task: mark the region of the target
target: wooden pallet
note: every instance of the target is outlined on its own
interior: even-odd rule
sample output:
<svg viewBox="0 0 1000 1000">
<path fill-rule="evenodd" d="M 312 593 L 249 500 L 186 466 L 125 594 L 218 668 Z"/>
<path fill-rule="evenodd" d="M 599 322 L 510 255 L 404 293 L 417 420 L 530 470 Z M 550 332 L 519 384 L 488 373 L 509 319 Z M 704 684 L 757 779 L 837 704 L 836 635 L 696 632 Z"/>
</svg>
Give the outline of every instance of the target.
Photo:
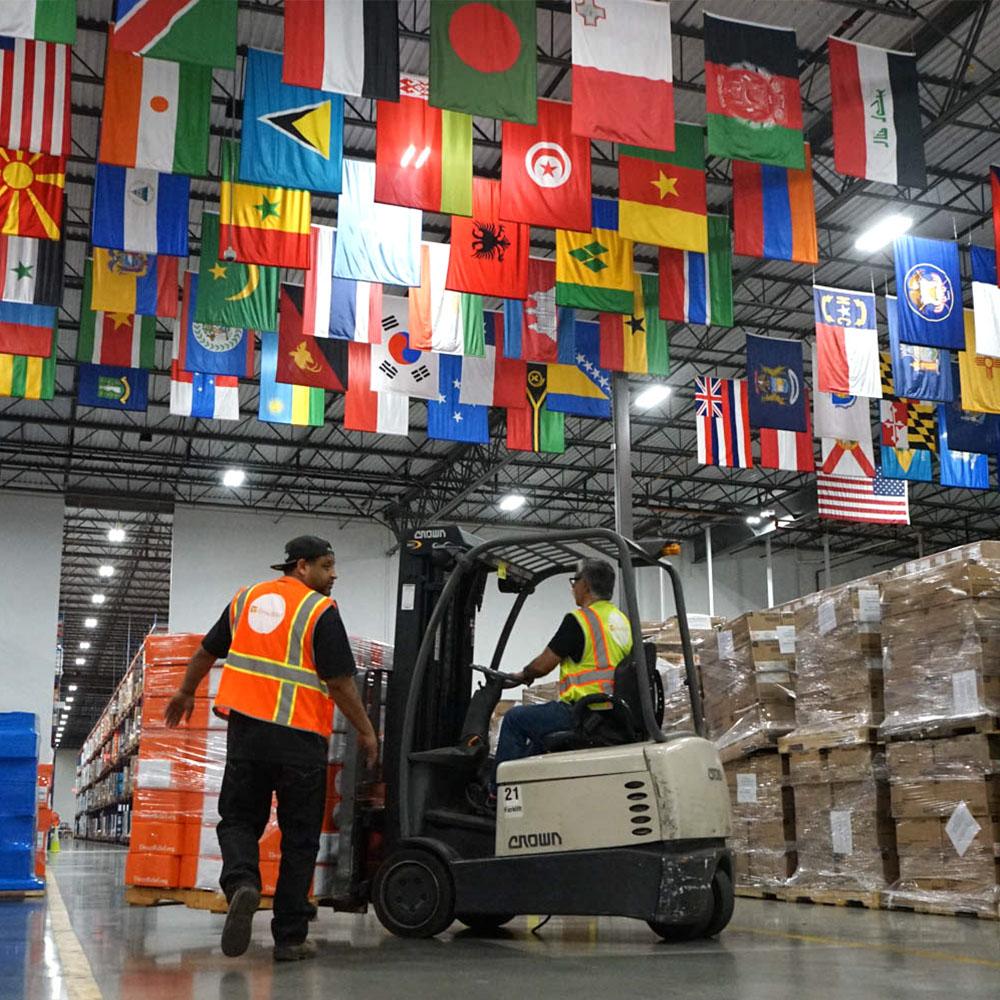
<svg viewBox="0 0 1000 1000">
<path fill-rule="evenodd" d="M 1000 717 L 987 715 L 967 720 L 944 720 L 934 723 L 908 728 L 904 731 L 894 731 L 883 736 L 887 742 L 909 741 L 928 738 L 942 738 L 966 735 L 1000 733 Z"/>
<path fill-rule="evenodd" d="M 44 898 L 45 894 L 45 889 L 35 889 L 31 890 L 16 890 L 0 891 L 0 903 L 5 902 L 22 902 L 27 899 Z"/>
<path fill-rule="evenodd" d="M 780 753 L 800 752 L 869 744 L 879 742 L 879 731 L 877 726 L 858 726 L 841 730 L 801 734 L 793 732 L 778 739 L 778 748 Z"/>
<path fill-rule="evenodd" d="M 753 733 L 736 742 L 719 748 L 718 752 L 723 763 L 727 763 L 760 753 L 778 752 L 779 733 Z"/>
<path fill-rule="evenodd" d="M 782 897 L 779 890 L 775 889 L 766 889 L 754 886 L 737 886 L 735 889 L 735 895 L 739 897 L 750 898 L 773 901 L 781 901 Z"/>
<path fill-rule="evenodd" d="M 146 907 L 166 905 L 183 905 L 194 909 L 207 910 L 214 913 L 225 913 L 228 909 L 228 904 L 223 894 L 212 890 L 126 886 L 125 891 L 125 900 L 128 905 Z M 271 909 L 273 901 L 271 897 L 261 896 L 259 909 Z"/>
<path fill-rule="evenodd" d="M 778 891 L 778 898 L 788 902 L 876 909 L 881 908 L 883 893 L 876 891 L 853 891 L 845 889 L 835 889 L 785 888 Z"/>
<path fill-rule="evenodd" d="M 986 920 L 1000 920 L 1000 908 L 993 906 L 989 909 L 976 909 L 922 900 L 907 899 L 904 894 L 902 899 L 893 898 L 898 894 L 892 893 L 885 893 L 883 899 L 883 907 L 889 910 L 941 916 L 970 918 Z"/>
</svg>

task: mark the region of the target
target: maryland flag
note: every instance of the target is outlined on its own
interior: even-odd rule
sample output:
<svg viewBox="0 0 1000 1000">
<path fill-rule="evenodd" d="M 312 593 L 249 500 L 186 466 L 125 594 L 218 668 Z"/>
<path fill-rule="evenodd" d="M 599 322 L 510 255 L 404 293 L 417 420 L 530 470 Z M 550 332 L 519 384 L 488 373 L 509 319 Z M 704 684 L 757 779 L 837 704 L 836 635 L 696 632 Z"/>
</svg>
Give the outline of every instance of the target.
<svg viewBox="0 0 1000 1000">
<path fill-rule="evenodd" d="M 0 354 L 0 397 L 48 400 L 54 398 L 56 361 L 54 350 L 49 358 L 30 357 L 10 354 Z"/>
<path fill-rule="evenodd" d="M 879 358 L 880 364 L 880 372 L 882 395 L 886 398 L 894 397 L 891 356 L 888 352 L 880 352 Z"/>
<path fill-rule="evenodd" d="M 975 327 L 973 309 L 964 309 L 965 337 L 965 350 L 958 352 L 961 399 L 964 410 L 985 413 L 1000 413 L 1000 358 L 976 354 Z"/>
<path fill-rule="evenodd" d="M 285 267 L 306 270 L 310 269 L 310 242 L 311 198 L 307 191 L 238 183 L 239 144 L 224 140 L 222 150 L 222 177 L 220 199 L 220 257 L 226 258 L 228 249 L 233 249 L 237 261 L 253 264 Z"/>
<path fill-rule="evenodd" d="M 60 239 L 65 179 L 65 159 L 40 153 L 30 153 L 0 148 L 0 217 L 3 221 L 0 227 L 0 234 L 7 236 L 21 236 L 54 240 Z"/>
<path fill-rule="evenodd" d="M 936 408 L 934 404 L 906 400 L 906 419 L 908 443 L 911 450 L 926 450 L 932 452 L 937 452 Z"/>
<path fill-rule="evenodd" d="M 524 408 L 507 408 L 507 446 L 509 450 L 517 450 L 561 454 L 565 451 L 564 414 L 549 412 L 545 406 L 548 390 L 547 365 L 528 363 L 525 388 L 528 405 Z"/>
</svg>

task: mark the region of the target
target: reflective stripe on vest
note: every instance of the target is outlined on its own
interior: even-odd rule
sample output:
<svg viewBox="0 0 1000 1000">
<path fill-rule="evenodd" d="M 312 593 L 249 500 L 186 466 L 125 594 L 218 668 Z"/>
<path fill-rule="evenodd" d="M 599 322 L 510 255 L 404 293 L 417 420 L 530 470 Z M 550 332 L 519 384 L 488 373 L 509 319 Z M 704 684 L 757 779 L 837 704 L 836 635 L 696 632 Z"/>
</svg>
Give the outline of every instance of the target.
<svg viewBox="0 0 1000 1000">
<path fill-rule="evenodd" d="M 612 615 L 624 615 L 609 601 L 599 601 L 588 607 L 578 609 L 573 613 L 579 622 L 584 633 L 584 649 L 581 661 L 563 660 L 560 668 L 559 696 L 562 701 L 572 702 L 591 694 L 613 694 L 615 668 L 631 650 L 631 632 L 626 644 L 618 643 L 607 625 Z"/>
</svg>

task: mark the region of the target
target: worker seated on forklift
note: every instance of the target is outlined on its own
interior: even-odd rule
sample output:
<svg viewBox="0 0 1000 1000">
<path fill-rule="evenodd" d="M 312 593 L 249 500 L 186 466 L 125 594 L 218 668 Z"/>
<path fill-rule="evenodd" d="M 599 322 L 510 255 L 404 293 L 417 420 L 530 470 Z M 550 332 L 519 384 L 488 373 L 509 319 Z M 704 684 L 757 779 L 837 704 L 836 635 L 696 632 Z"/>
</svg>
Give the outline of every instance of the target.
<svg viewBox="0 0 1000 1000">
<path fill-rule="evenodd" d="M 546 675 L 558 664 L 560 668 L 558 701 L 515 707 L 504 715 L 498 741 L 487 806 L 496 807 L 496 767 L 501 763 L 543 752 L 543 741 L 546 736 L 572 728 L 573 703 L 590 694 L 613 694 L 615 668 L 632 650 L 632 634 L 629 619 L 611 602 L 616 580 L 614 567 L 604 559 L 582 559 L 570 583 L 577 609 L 565 616 L 558 630 L 544 650 L 519 673 L 512 675 L 512 680 L 527 685 Z"/>
</svg>

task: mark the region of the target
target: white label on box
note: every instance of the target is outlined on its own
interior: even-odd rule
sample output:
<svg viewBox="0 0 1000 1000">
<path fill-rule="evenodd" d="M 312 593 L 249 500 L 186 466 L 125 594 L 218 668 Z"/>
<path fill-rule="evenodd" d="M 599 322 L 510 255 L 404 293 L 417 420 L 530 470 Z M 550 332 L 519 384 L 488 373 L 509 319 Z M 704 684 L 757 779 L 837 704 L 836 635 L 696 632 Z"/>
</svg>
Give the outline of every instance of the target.
<svg viewBox="0 0 1000 1000">
<path fill-rule="evenodd" d="M 519 785 L 501 785 L 498 793 L 501 800 L 503 816 L 521 816 L 523 813 L 523 802 Z"/>
<path fill-rule="evenodd" d="M 737 789 L 737 803 L 757 803 L 758 799 L 757 794 L 757 774 L 752 773 L 737 773 L 736 777 Z"/>
<path fill-rule="evenodd" d="M 827 598 L 820 602 L 818 609 L 818 629 L 820 634 L 825 634 L 836 628 L 837 624 L 835 603 L 832 598 Z"/>
<path fill-rule="evenodd" d="M 718 633 L 718 654 L 720 658 L 725 659 L 731 658 L 735 655 L 735 651 L 732 630 L 723 630 Z"/>
<path fill-rule="evenodd" d="M 786 625 L 784 626 L 778 626 L 776 630 L 780 653 L 785 654 L 794 654 L 796 646 L 796 630 L 794 625 Z"/>
<path fill-rule="evenodd" d="M 690 631 L 699 630 L 711 630 L 712 627 L 711 618 L 708 614 L 694 613 L 689 613 L 687 617 L 688 627 Z"/>
<path fill-rule="evenodd" d="M 962 858 L 982 828 L 969 809 L 964 801 L 961 801 L 951 815 L 945 827 L 945 831 L 959 856 Z"/>
<path fill-rule="evenodd" d="M 415 602 L 415 592 L 416 586 L 412 583 L 404 583 L 401 588 L 400 603 L 400 610 L 405 611 L 410 611 L 414 610 Z"/>
<path fill-rule="evenodd" d="M 171 761 L 166 759 L 139 759 L 136 780 L 136 787 L 144 789 L 168 789 L 172 787 L 171 783 L 172 775 Z"/>
<path fill-rule="evenodd" d="M 832 847 L 833 853 L 843 855 L 853 855 L 853 840 L 851 819 L 852 815 L 851 810 L 831 810 L 830 816 Z"/>
<path fill-rule="evenodd" d="M 751 630 L 750 635 L 751 641 L 757 642 L 778 641 L 778 634 L 776 630 Z"/>
<path fill-rule="evenodd" d="M 871 622 L 881 622 L 880 593 L 878 589 L 862 589 L 858 591 L 858 622 L 864 623 Z"/>
<path fill-rule="evenodd" d="M 976 670 L 966 670 L 954 673 L 952 677 L 954 711 L 958 715 L 975 715 L 981 712 L 978 694 Z"/>
</svg>

